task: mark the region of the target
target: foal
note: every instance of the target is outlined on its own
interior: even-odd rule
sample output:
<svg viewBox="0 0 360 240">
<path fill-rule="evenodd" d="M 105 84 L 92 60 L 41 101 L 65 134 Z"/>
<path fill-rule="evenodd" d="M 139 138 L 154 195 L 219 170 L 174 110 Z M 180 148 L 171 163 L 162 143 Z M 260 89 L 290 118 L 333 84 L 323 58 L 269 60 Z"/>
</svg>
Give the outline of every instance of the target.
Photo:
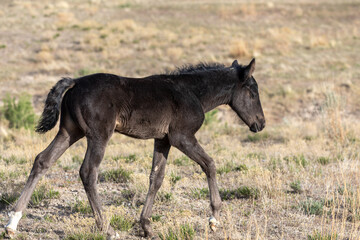
<svg viewBox="0 0 360 240">
<path fill-rule="evenodd" d="M 155 196 L 161 185 L 164 177 L 166 161 L 171 146 L 176 147 L 191 159 L 198 163 L 206 174 L 210 192 L 210 199 L 212 214 L 210 221 L 210 227 L 215 231 L 221 205 L 221 201 L 216 180 L 216 172 L 214 160 L 207 155 L 196 139 L 195 134 L 203 123 L 205 113 L 222 104 L 228 104 L 249 127 L 251 131 L 256 132 L 261 131 L 265 126 L 265 120 L 259 97 L 257 84 L 252 75 L 255 68 L 255 58 L 246 66 L 242 66 L 235 60 L 229 68 L 219 64 L 201 64 L 194 66 L 185 66 L 169 74 L 155 75 L 143 78 L 128 78 L 102 73 L 85 76 L 77 79 L 63 78 L 52 88 L 47 97 L 44 110 L 36 131 L 42 133 L 50 130 L 56 125 L 61 111 L 59 131 L 48 147 L 36 157 L 32 170 L 22 193 L 13 210 L 9 215 L 11 219 L 6 226 L 6 230 L 9 236 L 14 236 L 19 221 L 39 180 L 56 160 L 74 143 L 85 136 L 87 140 L 87 149 L 85 158 L 80 169 L 80 175 L 98 227 L 103 230 L 104 224 L 99 197 L 96 187 L 99 166 L 103 158 L 107 143 L 114 132 L 121 133 L 131 137 L 142 139 L 154 139 L 154 151 L 149 190 L 146 199 L 140 218 L 140 222 L 146 237 L 153 234 L 150 225 L 150 217 Z M 108 233 L 113 233 L 113 229 L 108 229 Z"/>
</svg>

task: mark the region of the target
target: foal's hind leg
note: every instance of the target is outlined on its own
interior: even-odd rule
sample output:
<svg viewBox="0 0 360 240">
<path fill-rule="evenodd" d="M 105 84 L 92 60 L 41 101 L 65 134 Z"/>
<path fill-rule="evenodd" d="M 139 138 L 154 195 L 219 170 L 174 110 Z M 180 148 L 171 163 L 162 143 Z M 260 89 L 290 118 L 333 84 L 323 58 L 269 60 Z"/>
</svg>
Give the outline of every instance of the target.
<svg viewBox="0 0 360 240">
<path fill-rule="evenodd" d="M 89 202 L 94 214 L 97 226 L 100 230 L 104 230 L 104 221 L 101 212 L 101 208 L 100 199 L 97 190 L 96 184 L 98 176 L 98 169 L 104 155 L 106 145 L 111 135 L 104 137 L 87 137 L 88 144 L 86 153 L 84 161 L 80 169 L 80 176 L 84 186 Z"/>
<path fill-rule="evenodd" d="M 149 219 L 151 215 L 152 209 L 153 204 L 155 196 L 161 185 L 162 184 L 165 172 L 165 167 L 168 154 L 170 149 L 170 145 L 167 137 L 163 139 L 155 139 L 153 159 L 152 168 L 150 176 L 150 183 L 148 192 L 145 204 L 142 211 L 140 218 L 141 225 L 144 231 L 145 237 L 152 236 L 152 232 Z"/>
<path fill-rule="evenodd" d="M 212 211 L 212 216 L 209 223 L 212 230 L 216 230 L 217 219 L 219 219 L 219 215 L 221 207 L 221 199 L 218 188 L 216 178 L 216 170 L 214 160 L 206 154 L 206 153 L 197 141 L 194 135 L 189 134 L 185 135 L 182 133 L 172 133 L 169 137 L 171 145 L 176 147 L 190 158 L 199 164 L 206 175 L 210 192 L 210 203 Z"/>
<path fill-rule="evenodd" d="M 64 126 L 60 128 L 58 133 L 54 139 L 50 144 L 44 151 L 37 155 L 35 159 L 34 164 L 28 179 L 26 183 L 23 191 L 13 210 L 14 211 L 9 214 L 10 218 L 10 222 L 6 225 L 6 230 L 8 234 L 12 237 L 15 233 L 18 223 L 22 215 L 22 212 L 26 207 L 36 186 L 37 183 L 40 179 L 46 172 L 49 168 L 63 153 L 66 149 L 83 136 L 81 132 L 77 129 L 71 129 L 72 131 L 70 133 L 69 129 Z"/>
</svg>

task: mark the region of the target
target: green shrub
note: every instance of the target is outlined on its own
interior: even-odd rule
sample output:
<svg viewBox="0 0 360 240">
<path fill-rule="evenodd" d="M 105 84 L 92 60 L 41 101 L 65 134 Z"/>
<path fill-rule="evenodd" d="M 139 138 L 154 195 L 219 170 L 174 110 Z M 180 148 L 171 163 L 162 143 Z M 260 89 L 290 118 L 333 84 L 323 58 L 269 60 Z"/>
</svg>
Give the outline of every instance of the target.
<svg viewBox="0 0 360 240">
<path fill-rule="evenodd" d="M 325 234 L 325 235 L 318 232 L 313 233 L 315 234 L 309 235 L 308 235 L 307 239 L 310 240 L 337 240 L 338 238 L 337 234 L 330 234 L 332 235 Z"/>
<path fill-rule="evenodd" d="M 157 199 L 161 202 L 168 202 L 172 200 L 173 198 L 173 197 L 172 193 L 166 192 L 159 192 L 157 195 Z"/>
<path fill-rule="evenodd" d="M 101 173 L 99 178 L 106 182 L 125 183 L 129 182 L 130 181 L 132 172 L 130 171 L 128 171 L 120 167 L 117 169 L 112 169 Z"/>
<path fill-rule="evenodd" d="M 330 163 L 330 161 L 331 161 L 329 157 L 319 157 L 318 159 L 317 157 L 317 162 L 318 162 L 322 165 L 326 165 Z"/>
<path fill-rule="evenodd" d="M 306 215 L 320 215 L 323 213 L 324 201 L 311 200 L 307 200 L 307 201 L 300 203 L 300 209 L 303 210 Z"/>
<path fill-rule="evenodd" d="M 177 173 L 172 172 L 170 176 L 170 180 L 173 186 L 174 185 L 175 185 L 177 181 L 179 181 L 181 178 L 182 177 L 175 174 Z"/>
<path fill-rule="evenodd" d="M 294 181 L 290 183 L 290 188 L 291 188 L 293 193 L 299 193 L 303 192 L 301 184 L 302 183 L 298 180 Z"/>
<path fill-rule="evenodd" d="M 191 162 L 189 158 L 187 156 L 183 155 L 182 157 L 178 158 L 173 161 L 173 164 L 179 166 L 186 166 L 190 164 Z"/>
<path fill-rule="evenodd" d="M 77 199 L 75 203 L 71 206 L 70 206 L 72 211 L 74 212 L 78 212 L 84 214 L 91 214 L 92 212 L 92 210 L 88 202 L 86 201 L 82 201 Z"/>
<path fill-rule="evenodd" d="M 12 203 L 16 202 L 19 197 L 19 195 L 17 194 L 13 194 L 5 193 L 1 195 L 0 200 L 0 204 L 9 205 L 14 204 Z"/>
<path fill-rule="evenodd" d="M 3 99 L 4 105 L 2 110 L 4 118 L 8 120 L 9 122 L 9 127 L 18 129 L 21 128 L 29 129 L 34 128 L 36 120 L 36 116 L 33 109 L 30 96 L 25 94 L 21 96 L 20 97 L 18 101 L 17 102 L 15 98 L 16 97 L 12 98 L 8 95 L 4 100 Z"/>
<path fill-rule="evenodd" d="M 152 215 L 152 217 L 151 217 L 153 222 L 159 222 L 161 219 L 162 215 Z"/>
<path fill-rule="evenodd" d="M 134 222 L 129 219 L 124 217 L 124 216 L 119 215 L 115 215 L 111 217 L 110 224 L 115 230 L 125 231 L 129 231 L 134 225 Z"/>
<path fill-rule="evenodd" d="M 213 123 L 218 122 L 217 116 L 216 116 L 218 112 L 217 108 L 216 110 L 215 108 L 214 110 L 210 111 L 206 113 L 205 112 L 205 117 L 203 125 L 206 126 L 207 126 Z"/>
<path fill-rule="evenodd" d="M 106 240 L 106 234 L 100 233 L 94 233 L 88 232 L 90 233 L 72 233 L 68 235 L 65 236 L 64 240 Z"/>
<path fill-rule="evenodd" d="M 194 239 L 195 231 L 193 227 L 191 225 L 187 224 L 182 224 L 178 227 L 174 228 L 168 228 L 168 231 L 165 233 L 160 233 L 159 236 L 161 240 L 190 240 Z"/>
<path fill-rule="evenodd" d="M 258 133 L 254 134 L 256 133 L 247 136 L 247 140 L 251 142 L 258 142 L 263 141 L 269 139 L 270 135 L 266 132 L 261 132 L 263 133 Z"/>
<path fill-rule="evenodd" d="M 231 190 L 227 189 L 221 189 L 219 190 L 222 200 L 228 200 L 246 198 L 251 198 L 256 199 L 259 197 L 260 193 L 258 189 L 250 187 L 244 186 L 243 186 L 236 189 Z"/>
<path fill-rule="evenodd" d="M 195 198 L 196 199 L 201 199 L 208 198 L 209 196 L 209 189 L 207 188 L 194 188 L 190 189 L 191 193 L 190 192 L 191 197 Z"/>
<path fill-rule="evenodd" d="M 39 205 L 43 200 L 59 198 L 60 195 L 59 192 L 52 189 L 49 189 L 45 186 L 47 185 L 42 185 L 35 189 L 31 197 L 30 202 L 31 206 L 34 207 Z"/>
</svg>

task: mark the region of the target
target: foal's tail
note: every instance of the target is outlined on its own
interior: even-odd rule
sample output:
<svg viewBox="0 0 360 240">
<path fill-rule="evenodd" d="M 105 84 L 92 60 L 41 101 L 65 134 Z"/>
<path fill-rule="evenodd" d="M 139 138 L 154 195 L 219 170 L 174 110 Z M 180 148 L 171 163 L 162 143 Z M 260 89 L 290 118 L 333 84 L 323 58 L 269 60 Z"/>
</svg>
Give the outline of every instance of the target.
<svg viewBox="0 0 360 240">
<path fill-rule="evenodd" d="M 71 88 L 75 85 L 75 81 L 73 79 L 69 78 L 62 78 L 61 80 L 57 82 L 55 86 L 53 86 L 53 87 L 48 94 L 45 104 L 45 106 L 42 115 L 38 124 L 36 127 L 35 131 L 39 133 L 44 133 L 52 129 L 56 124 L 59 118 L 60 109 L 63 96 L 65 91 Z"/>
</svg>

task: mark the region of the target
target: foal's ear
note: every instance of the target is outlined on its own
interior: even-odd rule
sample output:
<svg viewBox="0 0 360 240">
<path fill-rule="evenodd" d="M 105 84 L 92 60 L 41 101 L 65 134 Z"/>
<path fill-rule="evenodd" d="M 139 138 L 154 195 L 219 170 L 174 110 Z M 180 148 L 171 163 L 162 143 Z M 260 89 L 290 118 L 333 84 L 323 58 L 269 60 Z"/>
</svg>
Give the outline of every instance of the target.
<svg viewBox="0 0 360 240">
<path fill-rule="evenodd" d="M 235 67 L 239 66 L 238 61 L 236 60 L 234 60 L 231 66 L 234 67 Z"/>
<path fill-rule="evenodd" d="M 250 62 L 248 66 L 247 65 L 244 71 L 246 77 L 251 77 L 255 69 L 255 58 L 253 58 L 251 62 Z"/>
</svg>

